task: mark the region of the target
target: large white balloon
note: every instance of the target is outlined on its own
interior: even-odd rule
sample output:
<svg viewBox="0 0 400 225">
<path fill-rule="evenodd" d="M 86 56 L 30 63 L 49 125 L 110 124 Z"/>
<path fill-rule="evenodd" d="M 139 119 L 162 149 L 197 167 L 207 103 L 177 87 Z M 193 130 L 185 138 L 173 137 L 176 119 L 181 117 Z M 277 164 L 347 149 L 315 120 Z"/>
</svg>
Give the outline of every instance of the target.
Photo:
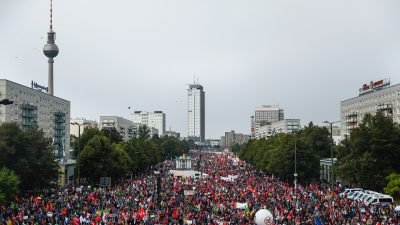
<svg viewBox="0 0 400 225">
<path fill-rule="evenodd" d="M 271 225 L 273 222 L 273 216 L 271 212 L 269 210 L 265 209 L 260 209 L 260 210 L 256 212 L 254 222 L 258 225 Z"/>
</svg>

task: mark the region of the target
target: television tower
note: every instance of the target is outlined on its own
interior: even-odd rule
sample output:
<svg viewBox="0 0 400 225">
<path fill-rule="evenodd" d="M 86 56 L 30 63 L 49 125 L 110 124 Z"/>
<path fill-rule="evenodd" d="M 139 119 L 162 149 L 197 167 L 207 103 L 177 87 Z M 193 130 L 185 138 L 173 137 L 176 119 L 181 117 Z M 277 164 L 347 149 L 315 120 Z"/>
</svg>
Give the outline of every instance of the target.
<svg viewBox="0 0 400 225">
<path fill-rule="evenodd" d="M 52 0 L 50 0 L 50 29 L 48 33 L 47 34 L 47 44 L 44 46 L 43 51 L 44 55 L 49 58 L 48 59 L 48 94 L 50 95 L 54 95 L 53 76 L 53 65 L 54 61 L 53 58 L 57 56 L 59 51 L 58 47 L 55 43 L 55 37 L 56 33 L 53 31 L 52 24 Z"/>
</svg>

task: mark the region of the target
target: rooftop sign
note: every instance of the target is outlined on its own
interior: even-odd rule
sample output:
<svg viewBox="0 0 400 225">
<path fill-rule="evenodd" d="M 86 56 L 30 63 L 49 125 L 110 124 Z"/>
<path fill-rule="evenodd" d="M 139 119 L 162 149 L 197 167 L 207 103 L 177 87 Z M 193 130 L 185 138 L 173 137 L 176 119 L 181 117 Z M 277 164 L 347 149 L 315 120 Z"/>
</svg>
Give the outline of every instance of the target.
<svg viewBox="0 0 400 225">
<path fill-rule="evenodd" d="M 363 84 L 363 85 L 359 90 L 359 94 L 360 96 L 371 92 L 379 90 L 390 85 L 390 80 L 388 79 L 383 79 L 375 82 L 371 81 L 370 84 Z"/>
<path fill-rule="evenodd" d="M 47 94 L 48 91 L 48 87 L 40 86 L 42 85 L 36 84 L 38 83 L 32 80 L 31 83 L 31 88 L 37 90 L 41 92 L 46 91 Z"/>
</svg>

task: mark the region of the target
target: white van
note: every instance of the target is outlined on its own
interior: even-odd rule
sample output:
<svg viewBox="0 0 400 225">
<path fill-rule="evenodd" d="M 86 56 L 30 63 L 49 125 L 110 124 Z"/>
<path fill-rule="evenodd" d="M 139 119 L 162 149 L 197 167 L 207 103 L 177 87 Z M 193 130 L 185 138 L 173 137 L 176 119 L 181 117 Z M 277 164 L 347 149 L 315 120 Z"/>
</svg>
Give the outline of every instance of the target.
<svg viewBox="0 0 400 225">
<path fill-rule="evenodd" d="M 339 194 L 339 197 L 344 198 L 344 197 L 349 195 L 351 193 L 357 191 L 363 191 L 363 189 L 359 188 L 354 188 L 352 189 L 345 189 L 345 191 Z"/>
<path fill-rule="evenodd" d="M 389 195 L 373 195 L 365 199 L 365 203 L 367 206 L 370 205 L 374 205 L 378 204 L 387 203 L 389 204 L 394 202 L 392 197 Z"/>
</svg>

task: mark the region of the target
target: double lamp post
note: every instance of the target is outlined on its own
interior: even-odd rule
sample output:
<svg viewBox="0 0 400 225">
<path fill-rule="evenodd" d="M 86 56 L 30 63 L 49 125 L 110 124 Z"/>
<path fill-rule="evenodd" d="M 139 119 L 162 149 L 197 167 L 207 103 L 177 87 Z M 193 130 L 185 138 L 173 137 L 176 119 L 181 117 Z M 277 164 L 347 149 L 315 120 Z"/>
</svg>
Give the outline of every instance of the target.
<svg viewBox="0 0 400 225">
<path fill-rule="evenodd" d="M 332 192 L 334 188 L 334 182 L 335 184 L 334 177 L 334 170 L 333 153 L 333 124 L 340 122 L 340 121 L 331 122 L 327 121 L 322 122 L 330 125 L 331 142 L 330 148 L 331 152 L 331 166 L 330 170 L 331 174 L 330 179 Z"/>
<path fill-rule="evenodd" d="M 77 125 L 78 127 L 78 148 L 75 156 L 77 164 L 77 168 L 78 186 L 80 185 L 80 164 L 78 158 L 78 157 L 80 153 L 80 142 L 81 134 L 80 130 L 81 126 L 86 125 L 88 125 L 88 123 L 84 123 L 80 124 L 76 122 L 70 123 L 72 125 Z"/>
</svg>

